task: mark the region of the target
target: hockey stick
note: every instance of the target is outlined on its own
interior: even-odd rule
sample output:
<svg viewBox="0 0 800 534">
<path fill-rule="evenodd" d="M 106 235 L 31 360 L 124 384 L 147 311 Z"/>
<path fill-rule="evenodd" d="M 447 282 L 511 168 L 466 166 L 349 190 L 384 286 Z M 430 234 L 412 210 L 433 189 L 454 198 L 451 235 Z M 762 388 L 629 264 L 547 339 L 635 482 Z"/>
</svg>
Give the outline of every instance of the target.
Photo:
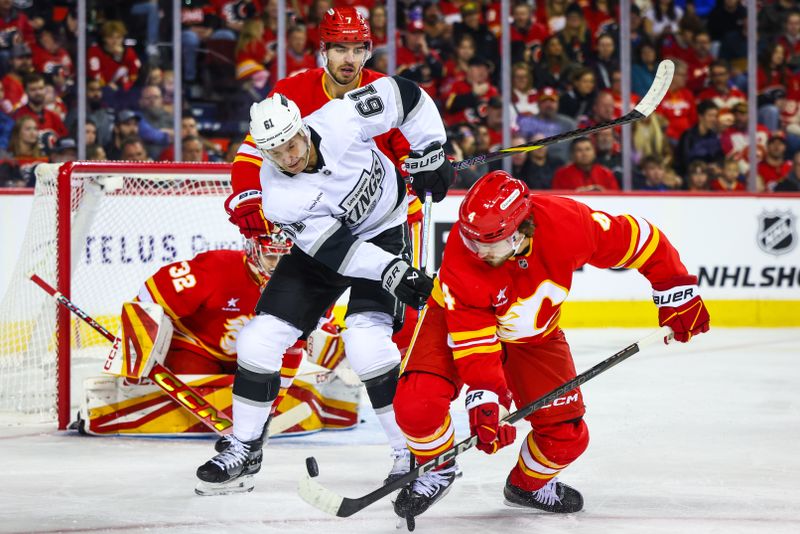
<svg viewBox="0 0 800 534">
<path fill-rule="evenodd" d="M 307 402 L 303 402 L 284 412 L 272 418 L 268 427 L 268 436 L 272 437 L 300 423 L 312 414 L 312 410 Z"/>
<path fill-rule="evenodd" d="M 226 414 L 212 405 L 191 387 L 187 385 L 168 369 L 157 362 L 147 377 L 160 387 L 168 396 L 191 413 L 199 420 L 218 435 L 224 435 L 230 433 L 233 423 Z M 29 278 L 58 302 L 114 344 L 118 344 L 120 340 L 62 294 L 56 290 L 36 274 L 30 273 Z"/>
<path fill-rule="evenodd" d="M 638 121 L 647 117 L 652 114 L 661 102 L 671 84 L 674 72 L 674 63 L 669 60 L 664 60 L 659 64 L 654 81 L 646 94 L 632 111 L 618 118 L 591 126 L 562 133 L 536 141 L 477 156 L 453 163 L 453 168 L 457 171 L 468 167 L 498 160 L 516 153 L 533 151 L 546 146 L 583 136 L 602 130 Z"/>
<path fill-rule="evenodd" d="M 452 460 L 457 456 L 477 445 L 477 436 L 472 435 L 424 464 L 418 466 L 405 475 L 359 498 L 350 498 L 344 497 L 323 486 L 311 478 L 317 475 L 316 462 L 312 457 L 306 460 L 308 472 L 299 482 L 298 492 L 301 498 L 313 506 L 327 513 L 341 517 L 348 517 L 409 484 L 424 474 Z M 502 422 L 512 424 L 524 418 L 558 398 L 637 353 L 644 347 L 660 340 L 669 338 L 672 334 L 670 327 L 662 327 L 655 331 L 551 391 L 551 392 L 528 404 L 506 417 Z"/>
<path fill-rule="evenodd" d="M 426 275 L 431 276 L 432 272 L 432 267 L 430 264 L 429 251 L 431 223 L 432 199 L 432 194 L 430 191 L 426 191 L 423 207 L 423 227 L 422 232 L 421 255 L 420 265 L 421 269 Z"/>
</svg>

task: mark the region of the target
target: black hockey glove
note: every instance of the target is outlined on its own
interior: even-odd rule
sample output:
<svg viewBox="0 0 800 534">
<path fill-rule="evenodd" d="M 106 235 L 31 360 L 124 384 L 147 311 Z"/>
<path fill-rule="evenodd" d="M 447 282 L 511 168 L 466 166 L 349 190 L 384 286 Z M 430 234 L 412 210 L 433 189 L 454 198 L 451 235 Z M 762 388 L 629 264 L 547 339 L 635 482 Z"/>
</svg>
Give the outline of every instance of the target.
<svg viewBox="0 0 800 534">
<path fill-rule="evenodd" d="M 422 153 L 413 150 L 405 161 L 405 168 L 411 176 L 411 185 L 418 197 L 424 199 L 426 190 L 431 192 L 433 202 L 438 202 L 445 198 L 447 192 L 454 179 L 455 172 L 440 143 L 435 142 L 427 146 Z"/>
<path fill-rule="evenodd" d="M 383 272 L 381 278 L 383 288 L 406 304 L 418 308 L 423 307 L 433 288 L 433 279 L 429 277 L 423 272 L 414 268 L 403 259 L 397 258 L 390 263 Z"/>
</svg>

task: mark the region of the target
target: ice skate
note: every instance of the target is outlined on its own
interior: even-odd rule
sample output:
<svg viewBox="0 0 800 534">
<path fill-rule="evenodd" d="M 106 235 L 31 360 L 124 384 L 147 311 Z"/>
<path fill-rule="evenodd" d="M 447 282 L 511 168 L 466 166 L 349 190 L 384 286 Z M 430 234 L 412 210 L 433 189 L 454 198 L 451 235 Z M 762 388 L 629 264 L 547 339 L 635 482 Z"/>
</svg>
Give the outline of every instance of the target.
<svg viewBox="0 0 800 534">
<path fill-rule="evenodd" d="M 254 488 L 253 475 L 259 471 L 262 463 L 262 455 L 263 439 L 258 439 L 247 442 L 243 442 L 230 435 L 225 437 L 227 447 L 213 458 L 198 468 L 197 476 L 200 480 L 195 489 L 196 494 L 205 496 L 249 492 Z"/>
<path fill-rule="evenodd" d="M 571 513 L 580 511 L 583 507 L 583 497 L 577 490 L 565 484 L 558 482 L 557 478 L 553 478 L 543 487 L 535 491 L 527 491 L 513 485 L 508 480 L 504 489 L 504 501 L 506 505 L 514 507 L 532 508 L 553 513 Z"/>
<path fill-rule="evenodd" d="M 395 513 L 402 518 L 414 517 L 423 513 L 435 503 L 441 499 L 449 492 L 456 477 L 457 467 L 454 461 L 449 466 L 436 471 L 429 471 L 401 490 L 394 504 Z"/>
<path fill-rule="evenodd" d="M 411 452 L 406 448 L 402 448 L 400 449 L 392 449 L 391 456 L 393 463 L 392 467 L 387 477 L 384 481 L 384 484 L 388 484 L 408 473 L 411 467 Z"/>
</svg>

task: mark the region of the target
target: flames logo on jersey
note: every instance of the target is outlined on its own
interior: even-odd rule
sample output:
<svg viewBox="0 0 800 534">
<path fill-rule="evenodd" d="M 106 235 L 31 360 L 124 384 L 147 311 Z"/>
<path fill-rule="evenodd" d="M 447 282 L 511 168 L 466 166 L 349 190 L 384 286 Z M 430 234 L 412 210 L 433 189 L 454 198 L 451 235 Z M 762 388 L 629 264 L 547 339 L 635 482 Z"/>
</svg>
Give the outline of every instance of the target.
<svg viewBox="0 0 800 534">
<path fill-rule="evenodd" d="M 567 289 L 549 280 L 544 280 L 530 297 L 524 298 L 517 298 L 504 314 L 497 316 L 497 337 L 503 340 L 517 340 L 536 336 L 546 331 L 555 317 L 558 306 L 566 300 L 568 293 Z M 549 301 L 549 306 L 545 306 L 545 300 Z"/>
<path fill-rule="evenodd" d="M 241 315 L 225 321 L 225 331 L 220 339 L 219 344 L 220 347 L 223 352 L 228 355 L 236 355 L 236 343 L 240 330 L 253 318 L 249 315 Z"/>
</svg>

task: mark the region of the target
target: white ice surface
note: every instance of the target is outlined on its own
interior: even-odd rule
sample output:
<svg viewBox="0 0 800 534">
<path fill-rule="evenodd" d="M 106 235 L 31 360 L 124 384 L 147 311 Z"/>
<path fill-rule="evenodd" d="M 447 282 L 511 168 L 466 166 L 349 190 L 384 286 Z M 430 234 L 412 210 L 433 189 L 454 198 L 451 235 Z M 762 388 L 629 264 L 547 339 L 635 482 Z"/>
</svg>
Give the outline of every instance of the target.
<svg viewBox="0 0 800 534">
<path fill-rule="evenodd" d="M 684 345 L 649 348 L 584 385 L 591 439 L 589 450 L 560 477 L 584 493 L 585 511 L 569 516 L 551 516 L 504 507 L 501 494 L 506 474 L 517 458 L 517 444 L 491 457 L 472 450 L 459 457 L 464 473 L 448 496 L 417 520 L 417 533 L 625 533 L 799 533 L 800 525 L 800 330 L 715 330 Z M 211 440 L 108 438 L 89 438 L 57 432 L 48 427 L 0 427 L 0 532 L 229 532 L 330 533 L 395 532 L 395 521 L 388 498 L 347 519 L 331 517 L 310 507 L 296 495 L 296 482 L 304 471 L 304 457 L 314 455 L 320 464 L 320 483 L 353 498 L 375 489 L 388 470 L 389 459 L 376 418 L 365 410 L 366 423 L 352 431 L 273 440 L 266 449 L 264 466 L 251 494 L 202 498 L 193 494 L 195 468 L 212 456 Z M 647 333 L 641 330 L 574 330 L 568 333 L 579 373 Z M 463 408 L 457 407 L 456 421 L 460 436 L 466 435 Z"/>
</svg>

